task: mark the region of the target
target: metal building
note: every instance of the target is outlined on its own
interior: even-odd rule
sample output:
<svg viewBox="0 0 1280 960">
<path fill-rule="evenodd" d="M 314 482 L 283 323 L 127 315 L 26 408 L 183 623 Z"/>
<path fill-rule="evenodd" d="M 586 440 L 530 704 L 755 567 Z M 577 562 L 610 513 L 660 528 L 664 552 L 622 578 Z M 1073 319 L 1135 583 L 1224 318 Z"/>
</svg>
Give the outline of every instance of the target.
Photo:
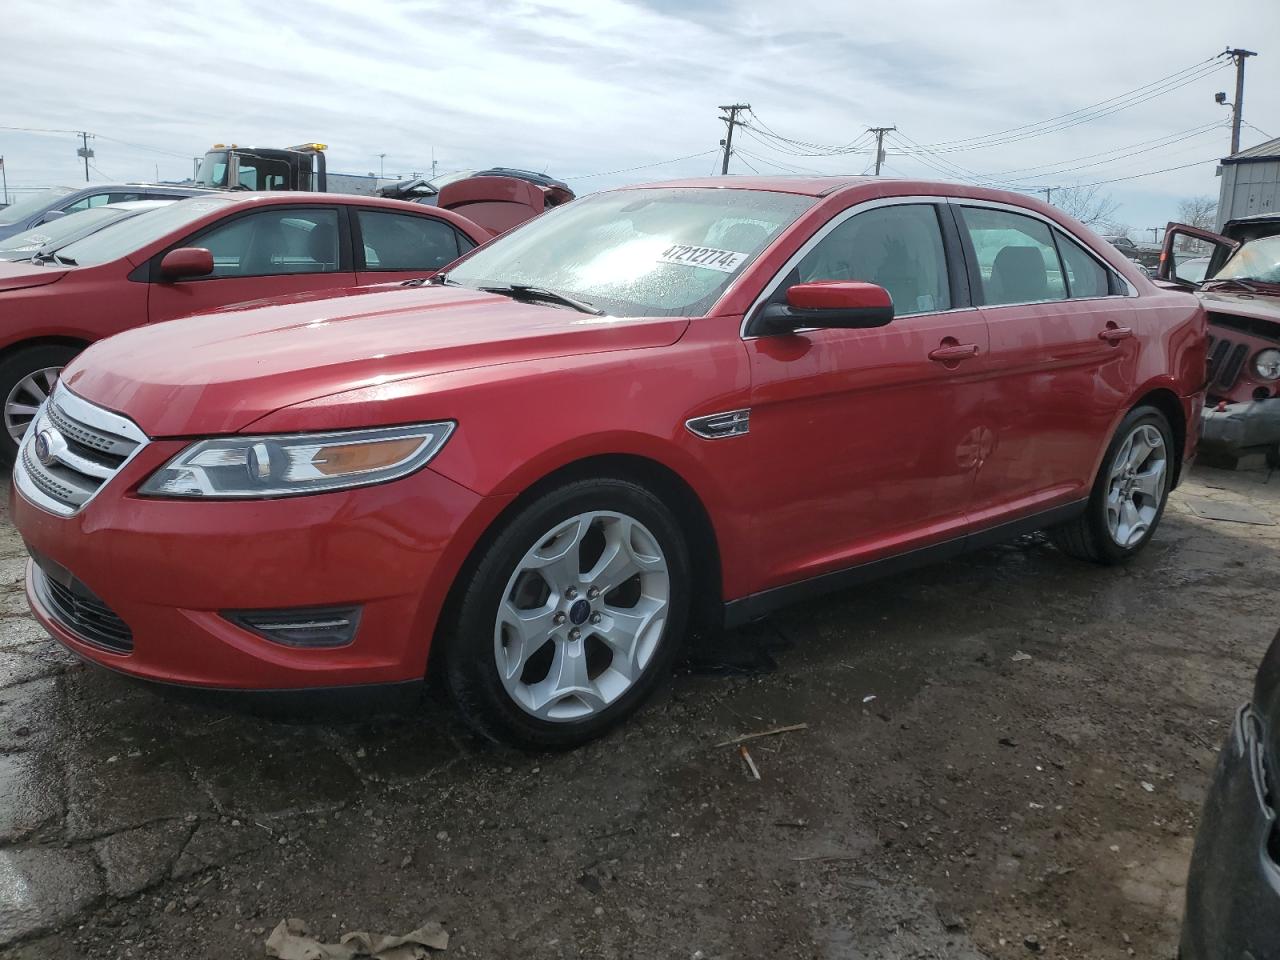
<svg viewBox="0 0 1280 960">
<path fill-rule="evenodd" d="M 1255 214 L 1280 212 L 1280 137 L 1239 152 L 1223 159 L 1218 170 L 1221 181 L 1217 218 L 1217 230 L 1228 220 Z"/>
</svg>

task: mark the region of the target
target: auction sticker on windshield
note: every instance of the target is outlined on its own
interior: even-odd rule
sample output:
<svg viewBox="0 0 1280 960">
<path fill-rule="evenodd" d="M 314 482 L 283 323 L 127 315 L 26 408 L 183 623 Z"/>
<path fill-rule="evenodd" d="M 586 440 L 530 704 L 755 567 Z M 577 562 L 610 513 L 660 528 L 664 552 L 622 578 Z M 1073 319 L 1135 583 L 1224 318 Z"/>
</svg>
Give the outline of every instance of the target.
<svg viewBox="0 0 1280 960">
<path fill-rule="evenodd" d="M 744 253 L 693 245 L 673 245 L 662 251 L 658 258 L 659 262 L 702 267 L 732 274 L 749 256 Z"/>
</svg>

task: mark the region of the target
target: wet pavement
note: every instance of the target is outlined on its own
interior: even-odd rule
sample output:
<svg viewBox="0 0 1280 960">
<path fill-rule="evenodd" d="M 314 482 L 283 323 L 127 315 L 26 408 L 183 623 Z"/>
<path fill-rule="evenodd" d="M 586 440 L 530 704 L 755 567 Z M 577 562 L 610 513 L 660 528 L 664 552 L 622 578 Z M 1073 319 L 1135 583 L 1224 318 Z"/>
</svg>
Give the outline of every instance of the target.
<svg viewBox="0 0 1280 960">
<path fill-rule="evenodd" d="M 0 955 L 13 958 L 260 958 L 266 934 L 284 917 L 302 917 L 327 938 L 355 928 L 396 934 L 439 918 L 454 935 L 448 953 L 469 956 L 952 958 L 1173 956 L 1193 827 L 1218 745 L 1278 622 L 1274 583 L 1280 570 L 1280 526 L 1206 519 L 1213 502 L 1254 508 L 1253 518 L 1280 522 L 1280 481 L 1255 470 L 1197 470 L 1176 496 L 1155 543 L 1129 567 L 1107 570 L 1064 559 L 1038 536 L 785 611 L 726 639 L 749 653 L 739 661 L 777 667 L 743 676 L 682 673 L 633 721 L 604 740 L 567 755 L 529 756 L 475 741 L 441 702 L 377 716 L 258 716 L 222 705 L 181 701 L 77 662 L 29 620 L 21 588 L 26 554 L 7 522 L 0 531 Z M 747 743 L 762 779 L 752 780 L 735 746 L 716 746 L 739 735 L 799 722 L 808 728 Z"/>
</svg>

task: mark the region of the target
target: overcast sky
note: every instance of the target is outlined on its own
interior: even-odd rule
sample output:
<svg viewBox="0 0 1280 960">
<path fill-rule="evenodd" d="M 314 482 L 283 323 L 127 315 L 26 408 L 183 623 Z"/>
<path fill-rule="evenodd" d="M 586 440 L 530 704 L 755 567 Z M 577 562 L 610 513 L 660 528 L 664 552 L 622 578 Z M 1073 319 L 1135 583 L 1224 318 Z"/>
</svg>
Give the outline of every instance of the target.
<svg viewBox="0 0 1280 960">
<path fill-rule="evenodd" d="M 382 152 L 387 174 L 430 170 L 433 147 L 440 172 L 493 164 L 545 170 L 584 192 L 625 183 L 711 173 L 722 131 L 717 104 L 750 102 L 759 123 L 789 140 L 846 145 L 871 125 L 898 126 L 901 139 L 890 142 L 887 175 L 991 177 L 1025 187 L 1092 183 L 1202 161 L 1185 169 L 1102 185 L 1121 204 L 1116 218 L 1141 229 L 1173 218 L 1179 198 L 1218 193 L 1214 159 L 1228 152 L 1227 108 L 1213 103 L 1216 90 L 1234 91 L 1230 66 L 1145 101 L 1116 100 L 1109 115 L 1037 137 L 1018 130 L 979 150 L 964 142 L 921 152 L 912 147 L 980 137 L 1052 118 L 1133 90 L 1211 58 L 1229 44 L 1258 50 L 1247 67 L 1245 147 L 1280 134 L 1280 41 L 1280 2 L 1273 0 L 1047 3 L 1034 0 L 786 0 L 579 0 L 565 3 L 294 0 L 290 2 L 95 0 L 6 0 L 0 7 L 0 80 L 7 95 L 0 125 L 95 132 L 94 180 L 189 177 L 191 159 L 218 141 L 277 147 L 316 139 L 330 144 L 330 171 L 377 172 Z M 76 136 L 0 130 L 0 145 L 11 188 L 83 181 Z M 869 152 L 830 156 L 742 133 L 731 172 L 778 172 L 769 163 L 833 173 L 862 173 L 873 160 Z"/>
</svg>

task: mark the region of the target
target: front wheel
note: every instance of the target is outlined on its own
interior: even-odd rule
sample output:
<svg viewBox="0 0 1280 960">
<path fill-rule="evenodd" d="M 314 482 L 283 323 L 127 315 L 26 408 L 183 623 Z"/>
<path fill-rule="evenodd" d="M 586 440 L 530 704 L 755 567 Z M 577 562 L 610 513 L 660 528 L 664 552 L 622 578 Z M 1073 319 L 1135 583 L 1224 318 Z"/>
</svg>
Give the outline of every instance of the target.
<svg viewBox="0 0 1280 960">
<path fill-rule="evenodd" d="M 1120 425 L 1104 458 L 1084 513 L 1075 519 L 1048 531 L 1051 539 L 1062 551 L 1077 558 L 1104 564 L 1118 563 L 1134 555 L 1148 543 L 1162 518 L 1172 485 L 1175 452 L 1172 432 L 1167 417 L 1156 407 L 1142 406 L 1131 411 Z"/>
<path fill-rule="evenodd" d="M 575 481 L 536 499 L 506 523 L 464 581 L 457 611 L 441 635 L 447 684 L 466 721 L 488 738 L 529 749 L 566 749 L 597 737 L 635 711 L 668 672 L 688 621 L 690 573 L 687 545 L 674 515 L 650 491 L 620 478 Z"/>
<path fill-rule="evenodd" d="M 15 458 L 18 447 L 38 408 L 52 391 L 63 368 L 78 353 L 74 348 L 52 345 L 39 345 L 16 350 L 0 363 L 0 396 L 3 400 L 4 431 L 0 431 L 0 460 L 11 463 Z"/>
</svg>

